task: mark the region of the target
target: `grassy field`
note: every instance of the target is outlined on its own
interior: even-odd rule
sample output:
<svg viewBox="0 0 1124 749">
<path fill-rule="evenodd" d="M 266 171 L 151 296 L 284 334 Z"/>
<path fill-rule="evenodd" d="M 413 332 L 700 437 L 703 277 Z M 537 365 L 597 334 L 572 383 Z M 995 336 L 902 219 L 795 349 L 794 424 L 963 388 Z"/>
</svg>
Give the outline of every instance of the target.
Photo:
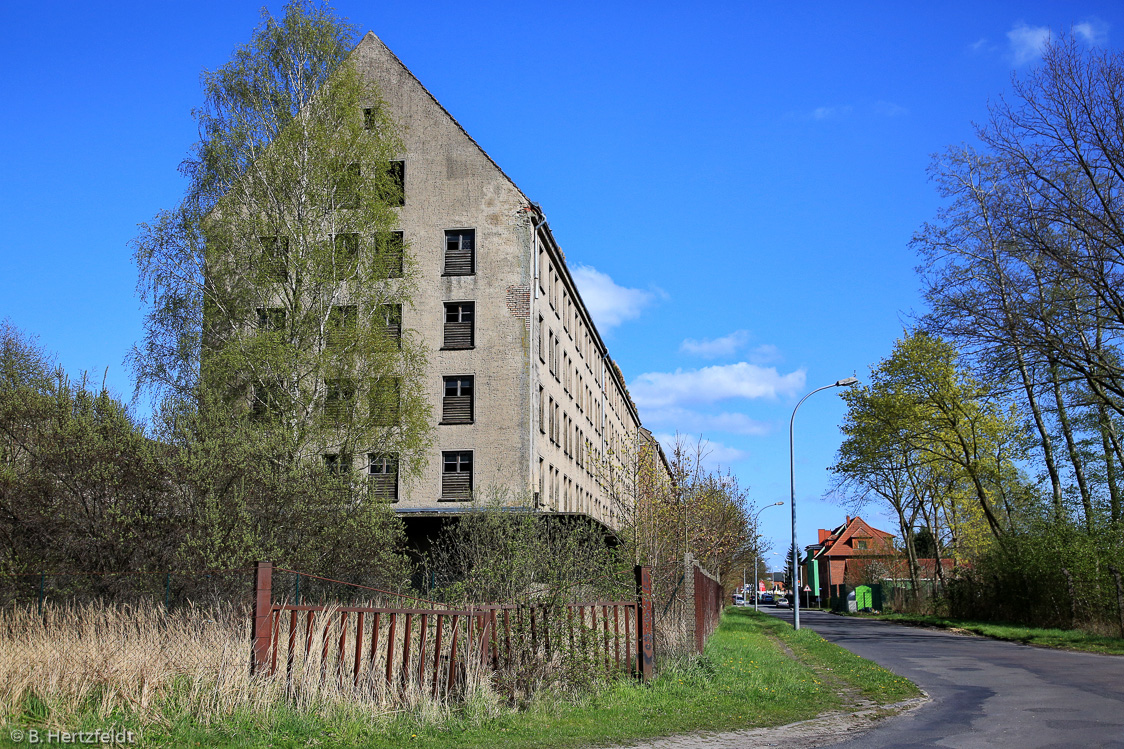
<svg viewBox="0 0 1124 749">
<path fill-rule="evenodd" d="M 665 665 L 660 674 L 648 687 L 626 680 L 602 685 L 592 696 L 542 698 L 517 712 L 483 689 L 465 705 L 432 715 L 405 712 L 319 711 L 287 707 L 283 703 L 243 704 L 221 716 L 200 720 L 186 692 L 178 699 L 169 691 L 155 721 L 150 718 L 143 727 L 127 710 L 118 709 L 108 714 L 96 709 L 97 701 L 73 714 L 66 728 L 129 727 L 142 736 L 142 745 L 165 746 L 285 747 L 362 745 L 368 747 L 485 747 L 489 749 L 524 747 L 571 747 L 629 741 L 697 730 L 716 731 L 783 724 L 809 718 L 828 710 L 847 709 L 860 696 L 884 705 L 920 694 L 910 682 L 819 638 L 809 630 L 796 631 L 780 620 L 744 609 L 730 608 L 703 656 Z M 41 702 L 29 696 L 15 714 L 4 715 L 0 746 L 10 740 L 10 728 L 43 727 L 51 718 Z"/>
<path fill-rule="evenodd" d="M 1124 639 L 1095 635 L 1076 630 L 1047 629 L 997 623 L 982 622 L 926 615 L 884 614 L 871 617 L 900 623 L 936 627 L 971 633 L 997 639 L 1038 646 L 1107 654 L 1124 655 Z"/>
</svg>

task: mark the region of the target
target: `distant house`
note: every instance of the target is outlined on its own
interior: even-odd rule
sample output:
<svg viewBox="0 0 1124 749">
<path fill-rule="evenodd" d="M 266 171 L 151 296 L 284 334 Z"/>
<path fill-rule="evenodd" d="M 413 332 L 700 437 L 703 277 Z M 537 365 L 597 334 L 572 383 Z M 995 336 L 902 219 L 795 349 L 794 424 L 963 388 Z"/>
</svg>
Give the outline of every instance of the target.
<svg viewBox="0 0 1124 749">
<path fill-rule="evenodd" d="M 895 547 L 893 534 L 874 528 L 859 517 L 847 516 L 844 524 L 832 530 L 820 529 L 818 543 L 807 547 L 802 569 L 803 581 L 811 589 L 810 596 L 826 601 L 834 596 L 845 597 L 847 590 L 859 585 L 892 580 L 899 588 L 909 585 L 910 578 L 907 558 Z M 936 559 L 918 559 L 921 580 L 933 580 L 936 570 Z M 953 563 L 951 559 L 941 559 L 942 570 L 949 571 Z"/>
<path fill-rule="evenodd" d="M 882 577 L 882 568 L 888 562 L 892 565 L 897 553 L 894 544 L 894 535 L 873 527 L 858 517 L 847 516 L 844 524 L 832 530 L 820 529 L 818 543 L 807 547 L 802 573 L 804 584 L 811 588 L 810 596 L 826 600 L 833 596 L 843 595 L 842 588 Z"/>
</svg>

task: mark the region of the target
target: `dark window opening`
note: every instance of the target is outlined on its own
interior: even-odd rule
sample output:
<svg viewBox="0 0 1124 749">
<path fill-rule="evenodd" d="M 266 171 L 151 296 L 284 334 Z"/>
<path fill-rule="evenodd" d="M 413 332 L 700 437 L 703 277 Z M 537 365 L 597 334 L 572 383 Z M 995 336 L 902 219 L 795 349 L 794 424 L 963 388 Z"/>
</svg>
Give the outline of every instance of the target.
<svg viewBox="0 0 1124 749">
<path fill-rule="evenodd" d="M 281 332 L 285 330 L 286 324 L 286 310 L 283 308 L 257 308 L 258 325 L 259 329 L 269 332 Z"/>
<path fill-rule="evenodd" d="M 453 302 L 445 304 L 444 340 L 443 347 L 449 349 L 466 349 L 474 347 L 474 302 Z"/>
<path fill-rule="evenodd" d="M 399 497 L 398 492 L 398 460 L 396 455 L 385 455 L 373 453 L 368 453 L 368 473 L 371 492 L 375 498 L 393 501 L 397 501 Z"/>
<path fill-rule="evenodd" d="M 364 129 L 368 130 L 372 130 L 376 129 L 377 123 L 377 109 L 370 107 L 363 108 L 363 113 Z"/>
<path fill-rule="evenodd" d="M 324 466 L 326 471 L 331 474 L 338 476 L 347 475 L 352 470 L 352 459 L 350 455 L 345 453 L 329 453 L 323 455 Z"/>
<path fill-rule="evenodd" d="M 472 451 L 456 451 L 454 452 L 443 452 L 443 465 L 441 499 L 452 501 L 467 501 L 472 499 Z"/>
<path fill-rule="evenodd" d="M 391 206 L 403 206 L 405 202 L 405 161 L 390 161 L 387 166 L 385 174 L 379 181 L 379 190 L 382 201 Z"/>
<path fill-rule="evenodd" d="M 471 229 L 464 230 L 445 230 L 445 254 L 444 275 L 473 275 L 475 271 L 475 230 Z"/>
<path fill-rule="evenodd" d="M 442 406 L 442 424 L 461 424 L 472 423 L 474 419 L 474 409 L 473 376 L 453 376 L 444 378 L 444 394 Z"/>
<path fill-rule="evenodd" d="M 251 406 L 251 412 L 255 418 L 263 419 L 277 416 L 283 411 L 286 393 L 279 383 L 258 383 L 253 386 L 253 392 Z"/>
</svg>

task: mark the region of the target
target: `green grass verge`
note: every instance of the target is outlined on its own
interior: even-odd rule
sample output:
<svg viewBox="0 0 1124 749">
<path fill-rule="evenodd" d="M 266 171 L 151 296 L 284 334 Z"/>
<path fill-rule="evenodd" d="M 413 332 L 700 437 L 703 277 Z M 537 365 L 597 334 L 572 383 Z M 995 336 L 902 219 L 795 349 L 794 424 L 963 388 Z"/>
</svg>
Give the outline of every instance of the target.
<svg viewBox="0 0 1124 749">
<path fill-rule="evenodd" d="M 624 742 L 693 731 L 720 731 L 784 724 L 845 707 L 836 687 L 841 681 L 882 705 L 920 694 L 912 683 L 827 642 L 809 630 L 794 631 L 781 620 L 744 609 L 729 608 L 703 656 L 666 665 L 649 686 L 626 680 L 604 685 L 598 692 L 577 701 L 543 698 L 522 711 L 470 703 L 442 724 L 427 724 L 408 716 L 333 721 L 280 707 L 263 714 L 237 714 L 218 725 L 204 726 L 171 715 L 166 725 L 138 729 L 144 745 L 173 746 L 280 747 L 335 746 L 457 748 L 515 749 L 521 747 L 569 747 Z M 90 717 L 81 728 L 112 725 L 129 727 L 129 721 Z M 798 658 L 790 658 L 779 644 L 786 644 Z M 10 739 L 5 728 L 0 744 Z"/>
<path fill-rule="evenodd" d="M 1035 628 L 999 623 L 991 623 L 927 615 L 883 614 L 870 617 L 901 623 L 937 627 L 968 632 L 996 639 L 1032 645 L 1097 653 L 1124 655 L 1124 639 L 1095 635 L 1075 630 Z"/>
</svg>

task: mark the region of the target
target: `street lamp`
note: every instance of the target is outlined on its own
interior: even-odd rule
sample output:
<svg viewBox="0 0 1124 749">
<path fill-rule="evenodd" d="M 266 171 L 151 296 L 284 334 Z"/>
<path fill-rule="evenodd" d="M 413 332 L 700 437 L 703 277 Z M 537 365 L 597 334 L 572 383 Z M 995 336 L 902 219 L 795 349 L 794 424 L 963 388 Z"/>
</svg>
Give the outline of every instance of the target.
<svg viewBox="0 0 1124 749">
<path fill-rule="evenodd" d="M 759 585 L 758 581 L 759 555 L 759 539 L 760 535 L 757 531 L 757 521 L 761 513 L 765 510 L 771 507 L 784 505 L 783 501 L 779 501 L 760 509 L 755 515 L 753 520 L 754 536 L 755 583 L 754 592 L 754 605 L 755 611 L 759 611 Z"/>
<path fill-rule="evenodd" d="M 794 422 L 797 410 L 810 396 L 821 391 L 835 387 L 850 387 L 858 382 L 857 377 L 849 377 L 837 381 L 833 384 L 821 387 L 806 394 L 798 403 L 794 409 L 790 421 L 790 478 L 791 500 L 791 548 L 792 566 L 794 629 L 798 630 L 800 626 L 799 619 L 799 600 L 797 528 L 794 458 Z"/>
</svg>

